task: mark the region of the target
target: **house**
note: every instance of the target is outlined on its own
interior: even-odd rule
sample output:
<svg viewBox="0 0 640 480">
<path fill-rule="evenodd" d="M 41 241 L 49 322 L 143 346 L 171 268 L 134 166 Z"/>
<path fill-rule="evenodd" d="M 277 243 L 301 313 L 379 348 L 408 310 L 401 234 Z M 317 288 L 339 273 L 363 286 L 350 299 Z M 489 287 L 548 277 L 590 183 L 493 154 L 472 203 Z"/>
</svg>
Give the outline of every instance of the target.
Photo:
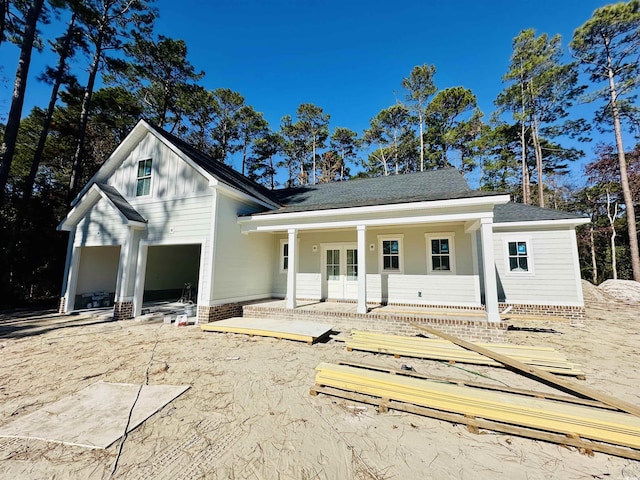
<svg viewBox="0 0 640 480">
<path fill-rule="evenodd" d="M 200 323 L 238 315 L 243 304 L 260 299 L 286 298 L 286 309 L 295 309 L 300 299 L 354 302 L 359 315 L 367 315 L 371 303 L 486 311 L 486 322 L 500 322 L 500 311 L 510 305 L 514 312 L 582 318 L 584 311 L 575 227 L 588 221 L 573 214 L 513 203 L 506 194 L 472 190 L 455 168 L 270 191 L 162 130 L 141 120 L 73 201 L 71 210 L 57 228 L 70 232 L 60 311 L 67 312 L 86 306 L 95 291 L 110 294 L 116 319 L 140 316 L 144 301 L 179 298 L 186 283 L 194 287 Z"/>
</svg>

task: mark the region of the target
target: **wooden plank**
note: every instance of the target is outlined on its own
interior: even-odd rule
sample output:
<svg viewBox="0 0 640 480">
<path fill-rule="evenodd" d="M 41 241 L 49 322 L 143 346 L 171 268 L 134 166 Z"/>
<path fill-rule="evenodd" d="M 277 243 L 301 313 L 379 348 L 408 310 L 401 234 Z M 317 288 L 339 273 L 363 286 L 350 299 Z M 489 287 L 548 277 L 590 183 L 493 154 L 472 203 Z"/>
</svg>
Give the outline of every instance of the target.
<svg viewBox="0 0 640 480">
<path fill-rule="evenodd" d="M 337 364 L 390 373 L 397 375 L 406 376 L 428 380 L 443 382 L 487 390 L 510 393 L 537 398 L 541 398 L 575 404 L 610 410 L 619 410 L 616 408 L 598 401 L 585 399 L 563 395 L 559 395 L 551 393 L 546 393 L 529 390 L 503 386 L 493 385 L 477 382 L 466 381 L 445 377 L 421 374 L 413 371 L 393 369 L 379 366 L 354 362 L 341 361 Z"/>
<path fill-rule="evenodd" d="M 404 403 L 395 401 L 388 401 L 383 403 L 383 408 L 379 411 L 383 413 L 384 408 L 416 414 L 436 419 L 493 431 L 564 445 L 573 446 L 585 452 L 593 451 L 635 460 L 640 460 L 640 451 L 617 446 L 605 443 L 586 440 L 570 435 L 557 434 L 523 427 L 516 426 L 475 417 L 471 418 L 462 415 Z M 315 396 L 319 393 L 377 406 L 381 404 L 381 400 L 375 397 L 323 386 L 314 386 L 309 393 Z"/>
<path fill-rule="evenodd" d="M 430 382 L 419 379 L 339 365 L 321 363 L 316 369 L 316 384 L 397 401 L 448 412 L 471 416 L 528 428 L 564 434 L 573 433 L 585 438 L 640 450 L 640 418 L 623 412 L 606 410 L 537 398 L 517 396 L 512 394 L 484 390 L 440 382 Z"/>
<path fill-rule="evenodd" d="M 200 325 L 203 331 L 210 331 L 222 333 L 234 333 L 270 337 L 304 342 L 312 344 L 330 333 L 333 329 L 333 325 L 304 321 L 288 321 L 273 319 L 258 319 L 243 317 L 237 317 L 204 324 Z"/>
<path fill-rule="evenodd" d="M 446 340 L 395 335 L 358 331 L 353 331 L 346 342 L 347 350 L 360 350 L 378 353 L 391 354 L 397 357 L 404 356 L 482 365 L 497 366 L 504 367 L 501 363 L 475 352 L 464 349 Z M 564 355 L 549 347 L 533 347 L 486 343 L 480 345 L 508 356 L 527 364 L 558 374 L 584 377 L 584 372 L 575 364 L 568 361 Z"/>
<path fill-rule="evenodd" d="M 564 391 L 602 402 L 620 410 L 636 416 L 640 416 L 640 407 L 580 384 L 564 379 L 560 378 L 553 374 L 536 367 L 522 363 L 507 356 L 499 354 L 488 349 L 474 344 L 432 328 L 416 324 L 413 324 L 414 327 L 440 337 L 466 349 L 471 350 L 486 356 L 530 377 Z"/>
</svg>

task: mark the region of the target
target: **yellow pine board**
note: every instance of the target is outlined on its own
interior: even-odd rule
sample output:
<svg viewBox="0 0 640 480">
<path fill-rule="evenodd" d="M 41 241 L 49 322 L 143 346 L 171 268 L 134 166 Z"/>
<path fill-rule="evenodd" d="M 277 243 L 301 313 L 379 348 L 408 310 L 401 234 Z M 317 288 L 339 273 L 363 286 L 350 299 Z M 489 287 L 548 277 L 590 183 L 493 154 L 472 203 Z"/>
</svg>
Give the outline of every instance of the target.
<svg viewBox="0 0 640 480">
<path fill-rule="evenodd" d="M 467 387 L 360 369 L 346 366 L 322 363 L 317 367 L 316 384 L 436 409 L 548 431 L 577 435 L 581 437 L 639 449 L 640 445 L 640 418 L 622 412 L 608 411 L 585 406 L 564 404 L 549 400 L 534 398 L 526 398 L 501 392 L 483 391 Z"/>
<path fill-rule="evenodd" d="M 257 319 L 245 317 L 237 317 L 204 324 L 200 325 L 202 330 L 223 333 L 234 333 L 279 338 L 297 341 L 314 342 L 318 339 L 326 335 L 333 329 L 332 325 L 313 322 L 270 319 Z"/>
<path fill-rule="evenodd" d="M 467 350 L 454 344 L 448 340 L 401 336 L 370 332 L 353 331 L 350 338 L 346 340 L 345 344 L 348 349 L 359 350 L 398 355 L 458 362 L 503 367 L 502 363 L 496 361 L 476 352 Z M 584 374 L 577 364 L 568 362 L 564 356 L 552 348 L 546 347 L 534 347 L 487 343 L 478 344 L 479 345 L 529 365 L 534 365 L 544 370 L 555 373 L 578 376 Z"/>
</svg>

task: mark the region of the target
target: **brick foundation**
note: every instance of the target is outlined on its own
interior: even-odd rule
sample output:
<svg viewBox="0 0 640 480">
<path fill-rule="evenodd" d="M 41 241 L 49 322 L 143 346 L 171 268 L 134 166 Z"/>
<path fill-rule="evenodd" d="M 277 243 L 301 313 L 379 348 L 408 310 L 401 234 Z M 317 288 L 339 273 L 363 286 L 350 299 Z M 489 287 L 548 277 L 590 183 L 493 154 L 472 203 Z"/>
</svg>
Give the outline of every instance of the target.
<svg viewBox="0 0 640 480">
<path fill-rule="evenodd" d="M 114 320 L 124 320 L 133 318 L 133 301 L 127 301 L 123 302 L 114 302 L 114 311 L 113 316 Z"/>
<path fill-rule="evenodd" d="M 271 308 L 254 305 L 246 305 L 243 309 L 243 315 L 252 318 L 269 318 L 276 317 L 282 320 L 290 320 L 313 321 L 323 323 L 330 323 L 336 330 L 347 331 L 354 329 L 411 336 L 424 332 L 412 326 L 413 323 L 436 328 L 445 332 L 470 341 L 504 343 L 507 326 L 506 322 L 494 323 L 481 320 L 442 318 L 431 317 L 418 314 L 380 314 L 371 312 L 366 314 L 339 312 L 330 312 L 306 311 L 301 309 L 291 310 L 283 308 Z"/>
<path fill-rule="evenodd" d="M 238 302 L 240 303 L 232 303 L 216 306 L 203 306 L 199 305 L 197 313 L 198 321 L 201 324 L 225 319 L 235 317 L 239 317 L 243 316 L 243 307 L 246 303 Z"/>
<path fill-rule="evenodd" d="M 516 315 L 530 315 L 548 317 L 558 317 L 567 319 L 571 321 L 571 323 L 583 323 L 585 319 L 585 306 L 563 306 L 541 305 L 515 304 L 505 303 L 499 303 L 499 310 L 502 311 L 511 305 L 512 309 L 509 313 Z"/>
<path fill-rule="evenodd" d="M 63 314 L 67 313 L 66 312 L 65 303 L 66 305 L 66 297 L 61 297 L 60 300 L 59 304 L 58 313 Z"/>
</svg>

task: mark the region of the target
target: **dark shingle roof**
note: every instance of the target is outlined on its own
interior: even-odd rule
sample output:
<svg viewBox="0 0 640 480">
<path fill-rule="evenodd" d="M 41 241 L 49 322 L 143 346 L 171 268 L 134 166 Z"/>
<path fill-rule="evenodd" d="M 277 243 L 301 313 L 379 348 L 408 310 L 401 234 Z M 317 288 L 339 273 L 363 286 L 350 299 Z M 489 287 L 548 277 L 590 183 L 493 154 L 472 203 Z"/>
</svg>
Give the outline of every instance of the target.
<svg viewBox="0 0 640 480">
<path fill-rule="evenodd" d="M 263 214 L 309 211 L 324 209 L 331 209 L 425 201 L 444 200 L 496 195 L 500 193 L 475 191 L 471 190 L 463 177 L 454 167 L 424 172 L 363 179 L 357 179 L 340 182 L 303 186 L 272 191 L 282 208 Z"/>
<path fill-rule="evenodd" d="M 509 202 L 510 203 L 494 206 L 494 223 L 501 223 L 531 221 L 559 220 L 572 219 L 580 219 L 585 217 L 579 214 L 529 205 L 519 203 Z"/>
<path fill-rule="evenodd" d="M 267 204 L 277 207 L 278 204 L 271 192 L 265 187 L 250 180 L 246 177 L 232 168 L 202 152 L 191 146 L 179 138 L 152 124 L 147 122 L 150 127 L 158 134 L 166 139 L 177 148 L 198 165 L 220 181 L 241 191 Z"/>
<path fill-rule="evenodd" d="M 105 194 L 118 210 L 130 221 L 145 223 L 148 221 L 136 210 L 131 206 L 123 196 L 119 193 L 117 189 L 109 185 L 101 183 L 96 183 L 96 186 L 105 193 Z"/>
</svg>

